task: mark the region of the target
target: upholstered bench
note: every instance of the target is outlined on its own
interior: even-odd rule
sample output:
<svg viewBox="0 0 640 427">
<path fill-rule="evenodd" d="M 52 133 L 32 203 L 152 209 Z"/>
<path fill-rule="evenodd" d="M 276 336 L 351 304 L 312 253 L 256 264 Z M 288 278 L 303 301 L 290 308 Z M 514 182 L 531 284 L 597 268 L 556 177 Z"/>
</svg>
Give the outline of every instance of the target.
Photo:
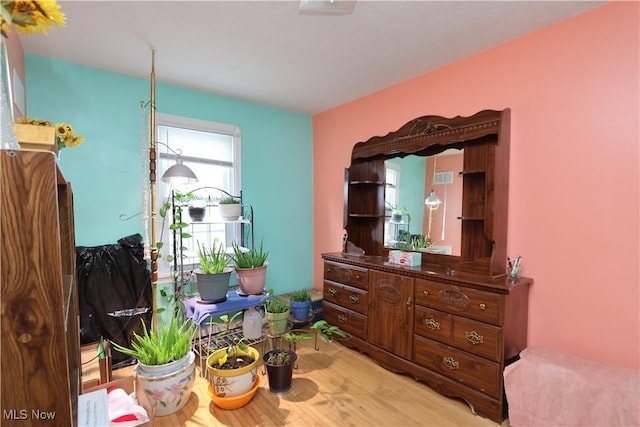
<svg viewBox="0 0 640 427">
<path fill-rule="evenodd" d="M 509 409 L 509 421 L 511 426 L 640 426 L 640 372 L 609 364 L 556 349 L 541 347 L 531 347 L 521 352 L 520 359 L 504 369 L 505 388 Z"/>
</svg>

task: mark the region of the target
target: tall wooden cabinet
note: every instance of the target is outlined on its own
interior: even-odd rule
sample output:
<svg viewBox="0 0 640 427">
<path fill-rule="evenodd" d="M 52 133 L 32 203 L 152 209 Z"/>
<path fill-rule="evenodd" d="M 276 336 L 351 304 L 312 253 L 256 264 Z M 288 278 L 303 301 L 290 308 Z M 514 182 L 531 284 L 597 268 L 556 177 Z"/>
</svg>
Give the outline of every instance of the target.
<svg viewBox="0 0 640 427">
<path fill-rule="evenodd" d="M 19 150 L 0 150 L 0 230 L 1 234 L 0 255 L 0 338 L 0 364 L 2 425 L 77 425 L 77 398 L 80 388 L 79 326 L 72 189 L 57 167 L 55 155 L 50 152 Z"/>
</svg>

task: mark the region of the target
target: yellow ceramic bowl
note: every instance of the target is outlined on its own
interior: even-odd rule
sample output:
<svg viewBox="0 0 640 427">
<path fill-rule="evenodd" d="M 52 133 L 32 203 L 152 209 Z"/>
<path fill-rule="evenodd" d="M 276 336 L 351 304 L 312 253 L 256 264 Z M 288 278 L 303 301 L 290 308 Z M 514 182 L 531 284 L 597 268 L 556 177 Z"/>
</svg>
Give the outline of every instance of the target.
<svg viewBox="0 0 640 427">
<path fill-rule="evenodd" d="M 241 408 L 247 404 L 252 399 L 256 392 L 259 386 L 260 382 L 259 375 L 252 389 L 245 393 L 241 395 L 233 397 L 219 397 L 214 395 L 211 384 L 209 384 L 208 389 L 209 394 L 211 398 L 215 405 L 223 409 L 228 409 L 228 410 Z"/>
</svg>

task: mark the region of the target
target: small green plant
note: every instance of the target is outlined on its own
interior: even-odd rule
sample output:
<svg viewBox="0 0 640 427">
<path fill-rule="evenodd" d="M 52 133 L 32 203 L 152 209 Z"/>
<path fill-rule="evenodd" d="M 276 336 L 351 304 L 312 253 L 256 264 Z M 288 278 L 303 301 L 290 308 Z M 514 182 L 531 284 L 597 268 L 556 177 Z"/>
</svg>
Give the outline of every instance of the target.
<svg viewBox="0 0 640 427">
<path fill-rule="evenodd" d="M 289 310 L 289 306 L 286 302 L 279 298 L 275 297 L 270 299 L 266 302 L 266 308 L 267 312 L 277 314 L 281 313 L 285 313 Z"/>
<path fill-rule="evenodd" d="M 346 333 L 336 326 L 331 325 L 325 320 L 318 320 L 310 328 L 313 333 L 303 332 L 299 330 L 290 331 L 284 334 L 284 338 L 290 343 L 294 344 L 301 340 L 314 338 L 319 335 L 325 342 L 330 343 L 334 337 L 347 338 Z"/>
<path fill-rule="evenodd" d="M 415 249 L 432 249 L 437 246 L 437 242 L 432 242 L 427 239 L 424 235 L 420 235 L 420 236 L 413 238 L 411 244 L 412 242 L 412 247 Z"/>
<path fill-rule="evenodd" d="M 264 265 L 269 254 L 269 252 L 263 250 L 263 241 L 261 241 L 259 248 L 254 247 L 245 252 L 236 242 L 232 242 L 233 253 L 233 261 L 236 268 L 256 268 Z"/>
<path fill-rule="evenodd" d="M 266 363 L 270 365 L 278 366 L 282 366 L 287 365 L 291 363 L 291 353 L 284 350 L 275 350 L 270 352 Z"/>
<path fill-rule="evenodd" d="M 190 192 L 184 193 L 174 190 L 160 208 L 158 213 L 162 219 L 161 231 L 159 239 L 156 243 L 158 251 L 158 258 L 162 257 L 162 249 L 164 246 L 163 237 L 166 221 L 170 221 L 168 227 L 170 231 L 174 233 L 175 242 L 173 250 L 178 253 L 172 252 L 166 255 L 166 261 L 173 264 L 172 274 L 174 284 L 172 293 L 168 293 L 165 289 L 160 289 L 160 295 L 171 305 L 173 305 L 175 311 L 180 313 L 184 312 L 184 306 L 180 300 L 184 293 L 184 288 L 187 282 L 184 279 L 184 271 L 178 268 L 176 255 L 188 249 L 182 239 L 187 239 L 193 236 L 185 230 L 190 225 L 183 220 L 183 207 L 188 205 L 189 202 L 195 199 L 195 195 Z M 161 307 L 156 309 L 156 313 L 161 313 L 165 311 L 165 308 Z"/>
<path fill-rule="evenodd" d="M 198 241 L 198 255 L 201 269 L 204 274 L 220 274 L 227 268 L 231 261 L 231 258 L 227 255 L 223 244 L 216 239 L 215 239 L 212 247 L 208 249 Z"/>
<path fill-rule="evenodd" d="M 239 349 L 245 353 L 248 347 L 247 344 L 248 340 L 244 337 L 231 339 L 228 338 L 233 328 L 234 322 L 241 313 L 241 311 L 230 316 L 227 314 L 220 316 L 220 322 L 210 321 L 207 325 L 214 326 L 225 325 L 225 329 L 217 334 L 218 341 L 217 343 L 219 348 L 227 348 L 223 356 L 217 360 L 218 368 L 223 369 L 230 355 L 234 359 L 238 358 L 238 354 L 236 354 L 236 350 Z"/>
<path fill-rule="evenodd" d="M 324 320 L 318 320 L 308 329 L 298 329 L 287 332 L 283 335 L 295 352 L 296 348 L 296 344 L 300 341 L 308 339 L 316 339 L 315 350 L 318 352 L 319 348 L 317 345 L 317 337 L 320 336 L 325 342 L 330 343 L 335 337 L 344 338 L 348 338 L 347 334 L 338 327 L 331 325 Z"/>
<path fill-rule="evenodd" d="M 293 301 L 298 302 L 302 302 L 311 301 L 311 295 L 307 289 L 301 289 L 303 290 L 299 290 L 293 291 L 290 295 L 290 300 Z"/>
<path fill-rule="evenodd" d="M 239 199 L 236 198 L 231 196 L 226 196 L 219 200 L 218 204 L 239 204 L 241 203 Z"/>
<path fill-rule="evenodd" d="M 182 322 L 179 321 L 177 316 L 172 316 L 170 324 L 168 327 L 164 324 L 160 325 L 157 330 L 149 330 L 142 319 L 143 334 L 140 335 L 134 332 L 134 337 L 131 343 L 131 348 L 127 348 L 114 342 L 111 343 L 117 351 L 136 359 L 141 363 L 147 365 L 160 365 L 178 360 L 187 355 L 191 348 L 192 341 L 195 336 L 197 326 L 188 319 Z"/>
</svg>

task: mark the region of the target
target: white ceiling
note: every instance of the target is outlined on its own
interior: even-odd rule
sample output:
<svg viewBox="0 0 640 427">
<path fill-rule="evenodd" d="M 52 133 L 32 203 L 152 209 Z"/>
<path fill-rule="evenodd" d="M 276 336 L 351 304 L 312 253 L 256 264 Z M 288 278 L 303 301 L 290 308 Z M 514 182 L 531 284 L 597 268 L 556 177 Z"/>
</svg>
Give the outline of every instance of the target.
<svg viewBox="0 0 640 427">
<path fill-rule="evenodd" d="M 300 14 L 296 1 L 59 1 L 67 19 L 67 28 L 52 28 L 47 36 L 35 34 L 20 38 L 25 51 L 53 58 L 148 79 L 151 71 L 151 48 L 155 49 L 156 81 L 233 97 L 308 114 L 316 114 L 424 73 L 605 3 L 590 1 L 387 1 L 357 0 L 352 14 L 339 16 Z"/>
</svg>

